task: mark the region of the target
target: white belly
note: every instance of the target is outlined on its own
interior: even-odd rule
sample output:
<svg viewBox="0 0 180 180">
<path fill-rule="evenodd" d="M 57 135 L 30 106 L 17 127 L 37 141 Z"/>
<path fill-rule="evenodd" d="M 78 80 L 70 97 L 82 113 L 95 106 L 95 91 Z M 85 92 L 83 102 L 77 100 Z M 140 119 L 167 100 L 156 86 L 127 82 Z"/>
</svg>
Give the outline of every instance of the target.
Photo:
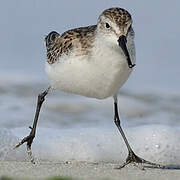
<svg viewBox="0 0 180 180">
<path fill-rule="evenodd" d="M 72 93 L 95 98 L 99 99 L 103 99 L 112 96 L 116 94 L 120 88 L 128 78 L 131 72 L 128 66 L 125 58 L 122 54 L 118 53 L 114 53 L 108 54 L 103 53 L 96 56 L 98 58 L 92 57 L 92 59 L 88 59 L 84 56 L 79 59 L 79 57 L 70 57 L 65 60 L 61 59 L 57 62 L 51 65 L 46 62 L 46 71 L 50 80 L 52 87 L 66 92 Z"/>
</svg>

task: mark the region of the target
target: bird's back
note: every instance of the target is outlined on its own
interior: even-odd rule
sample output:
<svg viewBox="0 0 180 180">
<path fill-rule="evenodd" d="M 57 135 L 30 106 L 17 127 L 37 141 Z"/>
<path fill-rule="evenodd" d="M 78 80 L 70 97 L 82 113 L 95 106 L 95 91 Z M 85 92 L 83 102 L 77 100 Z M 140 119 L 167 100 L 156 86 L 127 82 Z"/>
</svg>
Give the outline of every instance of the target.
<svg viewBox="0 0 180 180">
<path fill-rule="evenodd" d="M 74 53 L 75 51 L 77 55 L 83 55 L 87 54 L 92 47 L 92 42 L 94 37 L 95 31 L 97 26 L 95 25 L 92 26 L 82 27 L 66 31 L 61 35 L 58 33 L 54 31 L 50 32 L 45 38 L 47 53 L 47 62 L 50 64 L 52 64 L 61 59 L 59 58 L 64 55 L 70 55 L 73 50 Z"/>
</svg>

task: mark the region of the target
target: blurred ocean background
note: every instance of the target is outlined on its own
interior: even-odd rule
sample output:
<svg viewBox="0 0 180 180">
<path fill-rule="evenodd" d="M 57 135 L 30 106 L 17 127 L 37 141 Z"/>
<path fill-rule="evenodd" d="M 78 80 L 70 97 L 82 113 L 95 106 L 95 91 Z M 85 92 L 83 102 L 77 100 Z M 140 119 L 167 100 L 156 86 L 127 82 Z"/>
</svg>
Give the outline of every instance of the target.
<svg viewBox="0 0 180 180">
<path fill-rule="evenodd" d="M 28 159 L 25 151 L 25 145 L 16 150 L 12 150 L 13 146 L 22 138 L 27 135 L 31 131 L 28 127 L 32 124 L 36 105 L 37 95 L 48 86 L 48 80 L 44 70 L 44 64 L 46 60 L 46 54 L 44 38 L 50 31 L 54 30 L 61 33 L 69 29 L 92 24 L 96 24 L 98 17 L 103 10 L 110 7 L 122 7 L 128 10 L 132 14 L 133 20 L 133 25 L 136 35 L 135 41 L 136 43 L 137 61 L 135 69 L 129 79 L 120 91 L 119 98 L 119 107 L 123 126 L 131 145 L 135 151 L 146 159 L 167 164 L 179 164 L 180 160 L 180 85 L 179 81 L 180 73 L 179 43 L 180 21 L 180 1 L 176 0 L 172 1 L 150 1 L 110 0 L 98 1 L 94 0 L 88 1 L 79 0 L 75 1 L 55 0 L 51 1 L 45 0 L 35 0 L 27 1 L 21 0 L 13 1 L 7 0 L 1 1 L 0 12 L 0 160 L 6 160 L 27 161 Z M 124 143 L 113 122 L 113 99 L 109 98 L 105 100 L 98 100 L 60 92 L 52 92 L 46 99 L 41 112 L 37 131 L 37 135 L 32 146 L 33 152 L 37 160 L 62 161 L 75 160 L 96 162 L 100 161 L 115 162 L 123 162 L 126 157 L 127 151 Z"/>
</svg>

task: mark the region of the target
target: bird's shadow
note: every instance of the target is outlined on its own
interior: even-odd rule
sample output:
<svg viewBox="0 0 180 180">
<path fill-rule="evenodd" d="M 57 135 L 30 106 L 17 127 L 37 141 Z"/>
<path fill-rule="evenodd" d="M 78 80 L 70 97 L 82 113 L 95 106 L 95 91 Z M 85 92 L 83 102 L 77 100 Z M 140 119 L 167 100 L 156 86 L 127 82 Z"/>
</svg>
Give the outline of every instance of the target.
<svg viewBox="0 0 180 180">
<path fill-rule="evenodd" d="M 158 169 L 171 170 L 180 170 L 180 165 L 176 165 L 168 164 L 170 165 L 165 165 L 164 168 L 155 167 L 146 165 L 146 166 L 143 167 L 145 168 L 154 169 Z"/>
</svg>

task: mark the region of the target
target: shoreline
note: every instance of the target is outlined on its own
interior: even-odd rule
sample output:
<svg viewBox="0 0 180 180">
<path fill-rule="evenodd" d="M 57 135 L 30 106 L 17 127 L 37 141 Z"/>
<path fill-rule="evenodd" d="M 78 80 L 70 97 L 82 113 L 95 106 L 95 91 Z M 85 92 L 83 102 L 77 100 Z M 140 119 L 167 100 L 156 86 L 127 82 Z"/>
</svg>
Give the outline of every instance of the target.
<svg viewBox="0 0 180 180">
<path fill-rule="evenodd" d="M 99 180 L 103 179 L 108 180 L 120 180 L 118 179 L 127 180 L 132 180 L 130 179 L 137 180 L 145 180 L 143 179 L 149 180 L 156 179 L 160 180 L 179 179 L 180 177 L 180 169 L 174 168 L 168 169 L 164 169 L 146 168 L 145 170 L 141 170 L 133 165 L 129 165 L 121 170 L 115 168 L 119 164 L 99 162 L 101 163 L 80 162 L 76 161 L 66 162 L 53 162 L 47 161 L 39 162 L 34 165 L 29 162 L 5 161 L 0 161 L 0 177 L 4 176 L 9 177 L 15 179 L 31 179 L 29 180 L 37 179 L 41 180 L 46 179 L 57 176 L 64 177 L 81 180 Z"/>
</svg>

